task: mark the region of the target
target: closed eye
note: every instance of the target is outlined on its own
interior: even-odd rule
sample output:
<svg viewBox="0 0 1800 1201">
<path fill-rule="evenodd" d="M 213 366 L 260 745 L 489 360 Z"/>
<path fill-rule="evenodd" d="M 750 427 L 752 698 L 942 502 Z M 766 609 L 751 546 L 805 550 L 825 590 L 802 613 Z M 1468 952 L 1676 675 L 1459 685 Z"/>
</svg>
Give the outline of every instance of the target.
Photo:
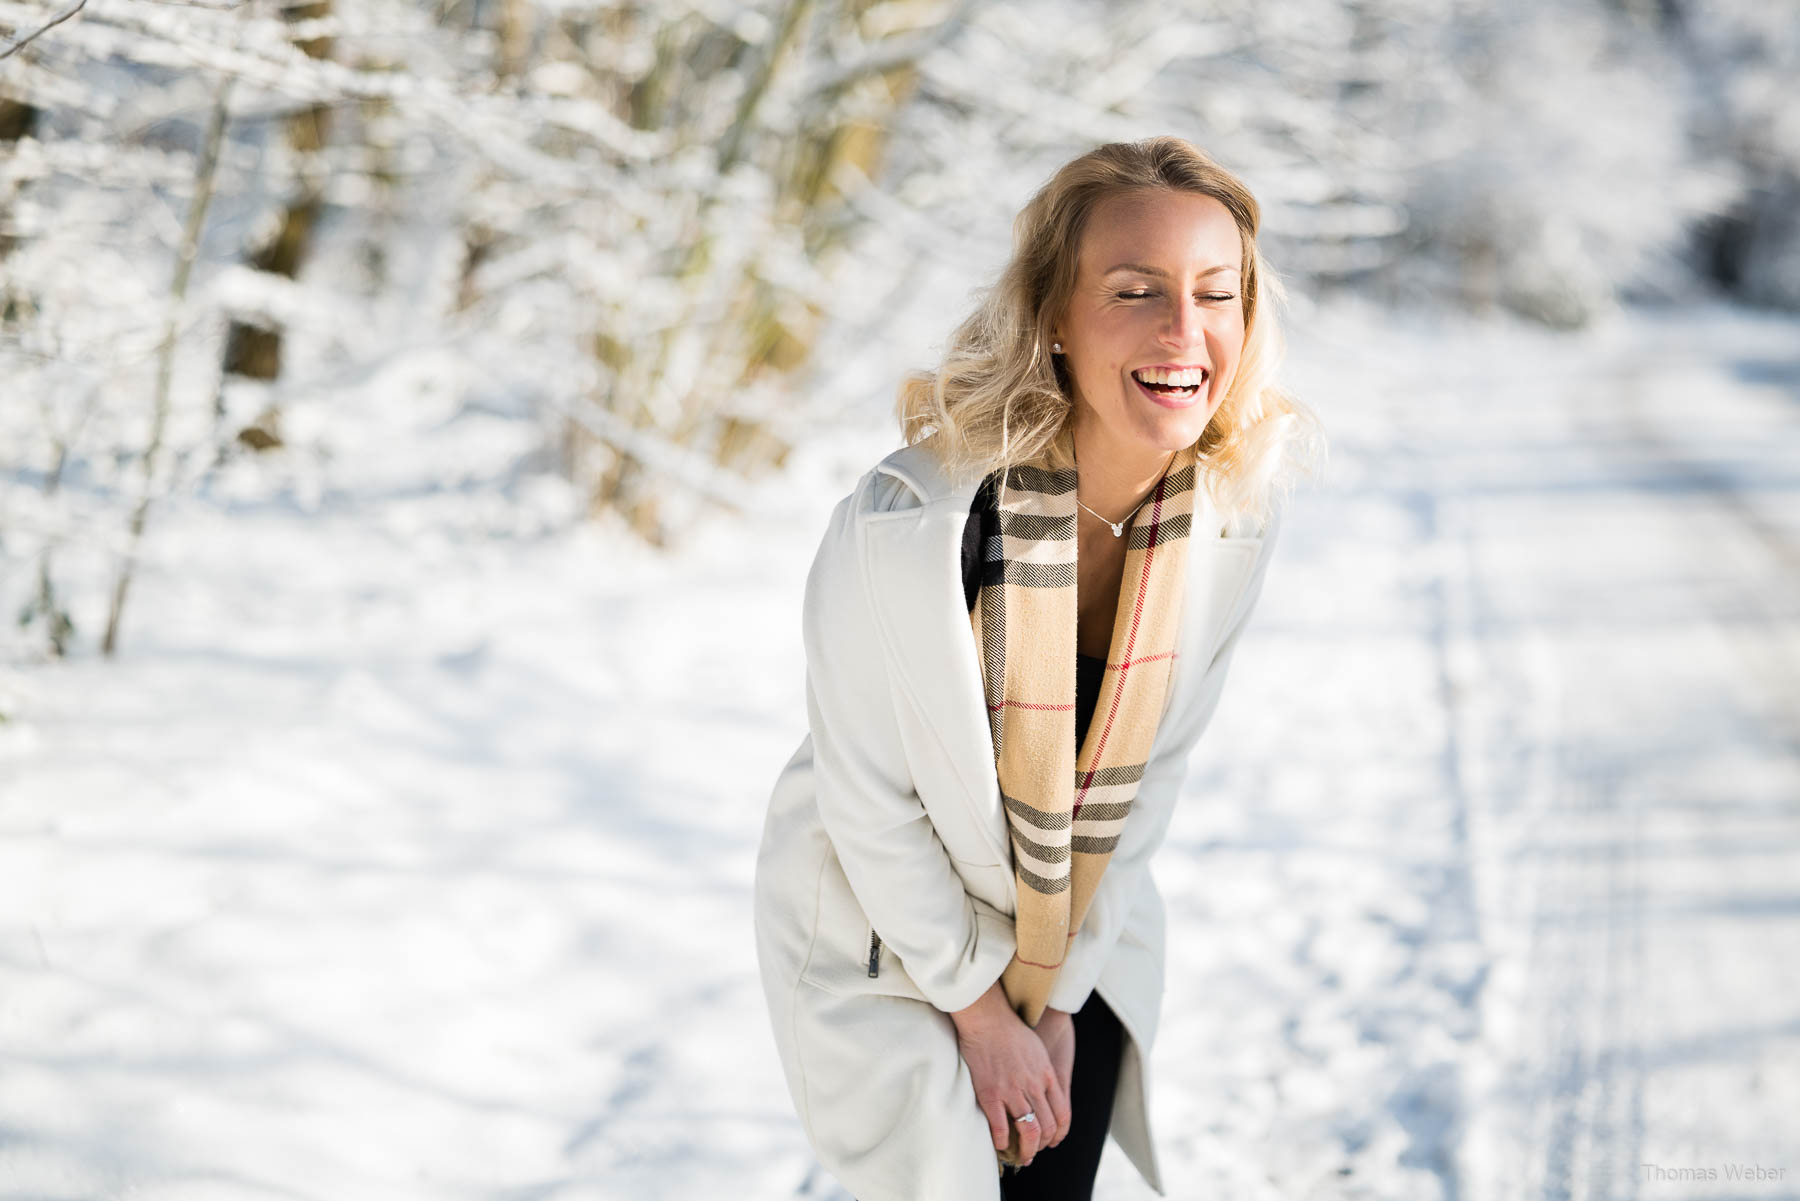
<svg viewBox="0 0 1800 1201">
<path fill-rule="evenodd" d="M 1117 294 L 1119 299 L 1142 299 L 1151 297 L 1156 294 L 1146 289 L 1134 289 Z M 1234 294 L 1226 293 L 1208 293 L 1199 295 L 1200 299 L 1215 301 L 1228 301 L 1234 298 Z"/>
</svg>

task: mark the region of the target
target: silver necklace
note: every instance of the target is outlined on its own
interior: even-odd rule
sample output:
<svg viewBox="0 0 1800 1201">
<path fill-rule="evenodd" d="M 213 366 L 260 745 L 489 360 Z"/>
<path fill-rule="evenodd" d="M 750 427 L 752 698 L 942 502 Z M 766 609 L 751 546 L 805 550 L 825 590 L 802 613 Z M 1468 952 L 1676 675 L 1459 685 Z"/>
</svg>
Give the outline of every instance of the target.
<svg viewBox="0 0 1800 1201">
<path fill-rule="evenodd" d="M 1153 487 L 1149 495 L 1123 519 L 1118 522 L 1113 522 L 1102 516 L 1080 501 L 1077 494 L 1076 502 L 1080 507 L 1109 526 L 1115 538 L 1122 537 L 1126 526 L 1149 499 L 1156 494 L 1157 488 Z M 1074 458 L 1072 447 L 1070 457 Z M 1171 462 L 1175 456 L 1171 455 Z M 1078 459 L 1076 465 L 1078 471 Z"/>
<path fill-rule="evenodd" d="M 1124 519 L 1116 523 L 1110 521 L 1087 506 L 1077 498 L 1077 504 L 1091 514 L 1109 526 L 1115 538 L 1122 537 L 1126 525 L 1147 502 L 1148 498 L 1138 506 Z"/>
</svg>

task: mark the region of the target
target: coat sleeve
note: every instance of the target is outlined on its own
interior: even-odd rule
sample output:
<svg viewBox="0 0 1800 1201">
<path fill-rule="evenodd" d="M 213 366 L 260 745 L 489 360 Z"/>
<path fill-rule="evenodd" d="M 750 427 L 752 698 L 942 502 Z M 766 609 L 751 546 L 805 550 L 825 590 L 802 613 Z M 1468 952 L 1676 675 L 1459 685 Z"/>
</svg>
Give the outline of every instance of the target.
<svg viewBox="0 0 1800 1201">
<path fill-rule="evenodd" d="M 911 979 L 936 1008 L 950 1013 L 973 1004 L 999 977 L 1017 946 L 1010 917 L 970 897 L 914 787 L 898 723 L 895 696 L 877 625 L 864 562 L 861 521 L 910 519 L 883 509 L 912 497 L 906 486 L 872 471 L 835 509 L 807 580 L 803 617 L 809 723 L 812 738 L 817 803 L 823 825 L 859 904 Z"/>
<path fill-rule="evenodd" d="M 1135 797 L 1133 808 L 1054 982 L 1047 1005 L 1070 1012 L 1080 1009 L 1101 975 L 1149 873 L 1148 860 L 1164 840 L 1192 754 L 1217 707 L 1236 647 L 1255 609 L 1283 515 L 1278 507 L 1263 529 L 1261 546 L 1227 629 L 1198 686 L 1195 698 L 1181 710 L 1169 709 Z"/>
</svg>

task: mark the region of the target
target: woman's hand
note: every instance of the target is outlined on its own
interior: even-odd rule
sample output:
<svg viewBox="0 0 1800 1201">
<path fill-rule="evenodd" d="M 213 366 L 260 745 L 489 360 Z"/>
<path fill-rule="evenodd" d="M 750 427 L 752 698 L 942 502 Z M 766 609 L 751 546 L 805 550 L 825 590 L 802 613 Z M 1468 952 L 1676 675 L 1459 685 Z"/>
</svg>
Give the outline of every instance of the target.
<svg viewBox="0 0 1800 1201">
<path fill-rule="evenodd" d="M 1076 1047 L 1072 1015 L 1062 1010 L 1046 1007 L 1035 1030 L 1051 1061 L 1065 1098 L 1071 1097 L 1071 1079 Z M 1045 1142 L 1046 1146 L 1057 1146 L 1067 1132 L 1069 1124 L 1065 1121 L 1056 1135 Z"/>
<path fill-rule="evenodd" d="M 1017 1132 L 1019 1162 L 1028 1165 L 1042 1147 L 1059 1143 L 1071 1125 L 1067 1087 L 1043 1039 L 1012 1010 L 998 981 L 974 1004 L 951 1015 L 956 1025 L 960 1051 L 970 1070 L 978 1104 L 987 1118 L 996 1151 L 1008 1148 L 1013 1130 Z M 1036 1122 L 1018 1123 L 1014 1119 L 1028 1112 L 1036 1114 Z M 1068 1047 L 1072 1059 L 1072 1031 Z"/>
</svg>

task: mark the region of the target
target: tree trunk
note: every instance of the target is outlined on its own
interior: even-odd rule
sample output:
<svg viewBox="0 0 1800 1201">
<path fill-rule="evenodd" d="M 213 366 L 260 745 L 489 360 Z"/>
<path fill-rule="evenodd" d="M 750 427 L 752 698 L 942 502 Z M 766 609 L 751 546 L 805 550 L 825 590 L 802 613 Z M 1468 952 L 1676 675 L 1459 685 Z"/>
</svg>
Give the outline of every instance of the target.
<svg viewBox="0 0 1800 1201">
<path fill-rule="evenodd" d="M 312 246 L 313 234 L 323 203 L 323 187 L 318 158 L 328 138 L 330 107 L 318 103 L 291 114 L 286 123 L 289 142 L 302 166 L 301 179 L 283 209 L 275 237 L 252 256 L 249 264 L 260 271 L 296 280 Z M 223 365 L 225 374 L 270 381 L 280 377 L 282 362 L 282 330 L 233 319 L 229 326 Z M 273 410 L 239 433 L 238 440 L 257 451 L 281 444 Z M 330 16 L 333 0 L 314 0 L 287 8 L 286 19 L 291 23 Z M 310 58 L 322 60 L 330 57 L 333 43 L 327 37 L 297 42 L 298 48 Z"/>
</svg>

